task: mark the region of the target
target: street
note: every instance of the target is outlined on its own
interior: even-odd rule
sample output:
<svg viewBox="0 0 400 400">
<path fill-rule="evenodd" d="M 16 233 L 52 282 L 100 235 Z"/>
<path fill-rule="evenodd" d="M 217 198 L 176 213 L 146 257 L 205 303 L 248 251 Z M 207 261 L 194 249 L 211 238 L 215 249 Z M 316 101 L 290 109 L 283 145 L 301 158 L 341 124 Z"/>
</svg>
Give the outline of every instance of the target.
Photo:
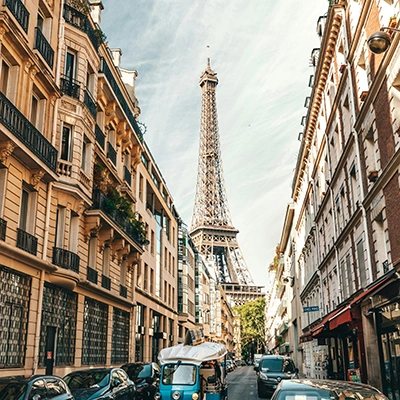
<svg viewBox="0 0 400 400">
<path fill-rule="evenodd" d="M 239 366 L 232 372 L 228 373 L 227 382 L 228 380 L 228 400 L 254 400 L 258 399 L 257 395 L 256 378 L 256 374 L 252 366 Z"/>
</svg>

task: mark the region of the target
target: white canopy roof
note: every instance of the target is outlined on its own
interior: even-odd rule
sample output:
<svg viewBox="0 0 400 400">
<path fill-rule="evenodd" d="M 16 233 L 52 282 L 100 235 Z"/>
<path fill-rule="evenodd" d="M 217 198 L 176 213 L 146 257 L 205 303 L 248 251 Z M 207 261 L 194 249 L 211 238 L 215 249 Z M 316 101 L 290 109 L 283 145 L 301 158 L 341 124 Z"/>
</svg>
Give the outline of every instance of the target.
<svg viewBox="0 0 400 400">
<path fill-rule="evenodd" d="M 165 348 L 160 351 L 158 358 L 161 364 L 164 364 L 170 362 L 175 362 L 179 361 L 184 362 L 189 362 L 198 365 L 205 361 L 208 361 L 221 358 L 228 352 L 225 346 L 221 344 L 212 342 L 205 342 L 198 345 L 186 345 L 180 344 L 176 346 Z"/>
</svg>

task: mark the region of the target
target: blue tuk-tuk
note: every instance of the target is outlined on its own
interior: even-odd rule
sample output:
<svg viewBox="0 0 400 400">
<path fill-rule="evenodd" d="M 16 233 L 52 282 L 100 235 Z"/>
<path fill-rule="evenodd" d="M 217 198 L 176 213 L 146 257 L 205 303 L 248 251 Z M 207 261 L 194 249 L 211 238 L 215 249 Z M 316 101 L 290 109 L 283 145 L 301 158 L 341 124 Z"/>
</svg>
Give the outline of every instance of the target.
<svg viewBox="0 0 400 400">
<path fill-rule="evenodd" d="M 161 371 L 159 391 L 155 396 L 155 400 L 227 400 L 227 396 L 228 390 L 226 380 L 226 371 L 221 367 L 220 363 L 226 355 L 227 351 L 224 345 L 212 342 L 204 342 L 196 345 L 189 345 L 181 344 L 161 350 L 158 357 L 161 365 Z"/>
</svg>

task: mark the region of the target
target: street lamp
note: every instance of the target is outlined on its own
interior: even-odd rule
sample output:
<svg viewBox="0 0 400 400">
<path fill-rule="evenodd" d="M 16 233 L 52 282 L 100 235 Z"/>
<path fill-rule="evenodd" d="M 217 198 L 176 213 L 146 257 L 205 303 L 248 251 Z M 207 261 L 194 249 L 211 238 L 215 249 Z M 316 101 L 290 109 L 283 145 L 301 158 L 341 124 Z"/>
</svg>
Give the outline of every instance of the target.
<svg viewBox="0 0 400 400">
<path fill-rule="evenodd" d="M 379 31 L 372 34 L 369 38 L 367 42 L 369 47 L 372 52 L 376 54 L 380 54 L 384 52 L 390 47 L 391 43 L 391 35 L 386 32 L 383 31 L 386 30 L 398 32 L 400 32 L 400 29 L 386 27 L 382 27 Z"/>
</svg>

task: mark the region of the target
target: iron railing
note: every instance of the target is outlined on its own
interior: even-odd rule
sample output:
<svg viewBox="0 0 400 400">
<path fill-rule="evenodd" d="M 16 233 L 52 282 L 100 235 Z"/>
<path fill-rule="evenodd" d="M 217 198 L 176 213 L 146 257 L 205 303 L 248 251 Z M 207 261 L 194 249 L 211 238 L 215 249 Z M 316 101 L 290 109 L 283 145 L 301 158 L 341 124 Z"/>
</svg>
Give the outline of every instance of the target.
<svg viewBox="0 0 400 400">
<path fill-rule="evenodd" d="M 51 144 L 31 123 L 0 91 L 0 122 L 4 124 L 7 128 L 39 158 L 53 171 L 55 172 L 57 167 L 57 151 Z"/>
<path fill-rule="evenodd" d="M 7 221 L 1 218 L 0 219 L 0 239 L 1 241 L 5 241 L 6 233 Z"/>
<path fill-rule="evenodd" d="M 145 240 L 137 227 L 130 223 L 125 214 L 116 209 L 114 204 L 106 196 L 101 190 L 95 189 L 93 192 L 93 204 L 91 209 L 98 209 L 102 211 L 127 235 L 140 246 L 143 246 Z"/>
<path fill-rule="evenodd" d="M 108 290 L 110 290 L 111 286 L 111 279 L 109 277 L 102 275 L 102 287 Z"/>
<path fill-rule="evenodd" d="M 116 151 L 113 146 L 109 143 L 108 142 L 107 151 L 107 156 L 116 167 L 116 159 L 117 159 L 116 155 L 117 155 Z"/>
<path fill-rule="evenodd" d="M 130 107 L 127 102 L 120 89 L 117 82 L 114 77 L 105 59 L 101 56 L 100 68 L 99 72 L 104 74 L 118 101 L 126 115 L 134 130 L 137 135 L 142 142 L 143 140 L 142 133 L 138 125 Z"/>
<path fill-rule="evenodd" d="M 35 29 L 36 32 L 34 49 L 37 49 L 51 69 L 53 69 L 54 57 L 54 51 L 51 47 L 49 43 L 41 31 L 37 26 Z"/>
<path fill-rule="evenodd" d="M 64 5 L 63 16 L 66 22 L 72 25 L 82 31 L 86 33 L 88 37 L 97 52 L 99 45 L 99 40 L 97 36 L 86 15 L 77 10 L 69 5 L 65 3 Z"/>
<path fill-rule="evenodd" d="M 21 0 L 5 0 L 5 5 L 9 9 L 20 25 L 25 32 L 27 33 L 29 24 L 29 18 L 30 14 L 29 13 L 24 5 Z"/>
<path fill-rule="evenodd" d="M 124 168 L 124 180 L 129 184 L 127 185 L 131 186 L 132 177 L 131 173 L 127 167 L 125 165 Z"/>
<path fill-rule="evenodd" d="M 93 117 L 95 119 L 96 119 L 97 107 L 97 105 L 92 95 L 86 87 L 84 90 L 84 103 L 87 108 Z"/>
<path fill-rule="evenodd" d="M 60 80 L 60 89 L 62 93 L 67 95 L 73 98 L 75 98 L 79 100 L 80 94 L 80 83 L 76 80 L 66 76 L 62 76 Z"/>
<path fill-rule="evenodd" d="M 95 127 L 95 135 L 97 143 L 98 143 L 103 150 L 105 149 L 105 136 L 103 132 L 100 127 L 96 124 Z"/>
<path fill-rule="evenodd" d="M 58 247 L 54 247 L 53 252 L 52 263 L 62 268 L 70 270 L 74 272 L 79 273 L 79 269 L 80 257 L 75 253 Z"/>
<path fill-rule="evenodd" d="M 98 282 L 98 272 L 94 269 L 88 266 L 87 269 L 87 280 L 93 283 L 97 284 Z"/>
<path fill-rule="evenodd" d="M 17 230 L 17 247 L 31 254 L 36 255 L 37 253 L 37 248 L 38 240 L 35 236 L 30 234 L 19 228 Z"/>
</svg>

